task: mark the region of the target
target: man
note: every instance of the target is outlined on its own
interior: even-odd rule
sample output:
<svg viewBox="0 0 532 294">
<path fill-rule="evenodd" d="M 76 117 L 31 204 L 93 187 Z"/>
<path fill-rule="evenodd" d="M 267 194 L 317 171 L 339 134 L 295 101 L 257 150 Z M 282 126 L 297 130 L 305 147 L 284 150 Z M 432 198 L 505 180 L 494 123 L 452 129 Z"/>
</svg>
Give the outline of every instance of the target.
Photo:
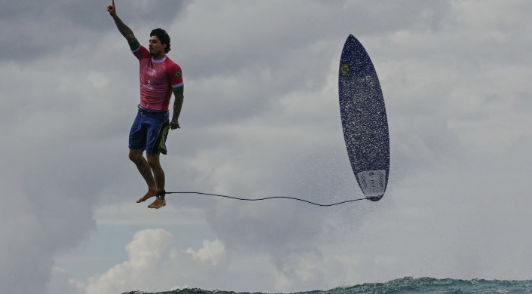
<svg viewBox="0 0 532 294">
<path fill-rule="evenodd" d="M 136 202 L 140 203 L 154 196 L 156 200 L 147 207 L 158 209 L 166 205 L 165 197 L 165 176 L 159 160 L 160 153 L 166 154 L 165 143 L 169 127 L 173 130 L 180 128 L 178 121 L 183 101 L 183 82 L 181 68 L 166 56 L 170 49 L 170 38 L 164 29 L 156 29 L 151 32 L 149 42 L 149 51 L 138 42 L 131 29 L 125 25 L 117 15 L 114 1 L 106 8 L 114 20 L 118 29 L 128 42 L 132 52 L 139 59 L 140 69 L 140 101 L 138 113 L 131 128 L 129 139 L 129 157 L 136 165 L 140 173 L 148 185 L 148 192 Z M 172 91 L 175 96 L 172 119 L 169 123 L 169 110 L 168 109 Z M 142 155 L 146 149 L 146 158 Z"/>
</svg>

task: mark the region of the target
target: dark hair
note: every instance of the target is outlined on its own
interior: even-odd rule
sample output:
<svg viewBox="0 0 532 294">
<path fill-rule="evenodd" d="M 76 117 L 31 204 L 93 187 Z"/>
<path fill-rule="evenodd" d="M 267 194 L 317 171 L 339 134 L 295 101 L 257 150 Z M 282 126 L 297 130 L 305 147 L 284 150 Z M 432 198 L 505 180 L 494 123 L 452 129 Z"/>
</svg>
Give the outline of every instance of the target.
<svg viewBox="0 0 532 294">
<path fill-rule="evenodd" d="M 156 28 L 150 33 L 150 37 L 155 36 L 153 35 L 157 36 L 160 41 L 162 45 L 166 44 L 165 53 L 167 53 L 171 50 L 170 47 L 171 47 L 170 42 L 170 38 L 166 31 L 165 30 L 160 28 Z"/>
</svg>

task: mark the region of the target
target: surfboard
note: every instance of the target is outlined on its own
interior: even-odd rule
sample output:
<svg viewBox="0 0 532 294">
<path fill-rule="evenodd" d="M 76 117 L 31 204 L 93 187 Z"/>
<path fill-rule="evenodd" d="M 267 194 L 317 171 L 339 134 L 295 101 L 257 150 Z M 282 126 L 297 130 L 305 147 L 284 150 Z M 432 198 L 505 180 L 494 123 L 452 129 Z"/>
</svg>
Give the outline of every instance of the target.
<svg viewBox="0 0 532 294">
<path fill-rule="evenodd" d="M 349 35 L 344 45 L 341 56 L 339 72 L 339 97 L 341 118 L 346 148 L 353 172 L 360 187 L 367 199 L 377 201 L 382 198 L 386 190 L 389 174 L 390 158 L 389 132 L 385 105 L 382 90 L 373 64 L 368 54 L 362 45 L 353 35 Z"/>
</svg>

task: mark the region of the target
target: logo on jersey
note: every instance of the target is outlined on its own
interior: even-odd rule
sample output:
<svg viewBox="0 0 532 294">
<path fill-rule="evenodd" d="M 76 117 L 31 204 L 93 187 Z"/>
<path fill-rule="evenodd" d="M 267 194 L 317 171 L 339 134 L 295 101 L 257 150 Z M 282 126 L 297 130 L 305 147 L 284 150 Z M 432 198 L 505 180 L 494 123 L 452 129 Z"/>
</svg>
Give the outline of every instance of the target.
<svg viewBox="0 0 532 294">
<path fill-rule="evenodd" d="M 174 76 L 177 78 L 181 76 L 181 72 L 180 71 L 176 71 L 178 72 L 175 72 Z"/>
</svg>

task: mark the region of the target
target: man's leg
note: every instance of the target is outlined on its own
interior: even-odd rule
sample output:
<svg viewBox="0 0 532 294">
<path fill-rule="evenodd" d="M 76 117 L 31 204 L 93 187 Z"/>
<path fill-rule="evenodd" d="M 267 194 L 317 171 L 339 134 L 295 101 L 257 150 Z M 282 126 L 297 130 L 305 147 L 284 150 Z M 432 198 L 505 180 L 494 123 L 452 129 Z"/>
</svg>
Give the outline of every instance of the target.
<svg viewBox="0 0 532 294">
<path fill-rule="evenodd" d="M 147 162 L 153 173 L 155 180 L 156 185 L 159 192 L 163 192 L 165 189 L 165 175 L 159 160 L 159 154 L 147 154 Z M 153 203 L 148 206 L 150 208 L 154 208 L 158 209 L 166 205 L 164 198 L 157 198 Z"/>
<path fill-rule="evenodd" d="M 157 193 L 157 187 L 156 182 L 153 175 L 152 170 L 143 155 L 143 149 L 130 149 L 129 156 L 130 160 L 135 163 L 140 173 L 146 182 L 148 186 L 148 192 L 144 196 L 137 200 L 137 204 L 138 203 L 142 202 L 156 195 Z"/>
</svg>

